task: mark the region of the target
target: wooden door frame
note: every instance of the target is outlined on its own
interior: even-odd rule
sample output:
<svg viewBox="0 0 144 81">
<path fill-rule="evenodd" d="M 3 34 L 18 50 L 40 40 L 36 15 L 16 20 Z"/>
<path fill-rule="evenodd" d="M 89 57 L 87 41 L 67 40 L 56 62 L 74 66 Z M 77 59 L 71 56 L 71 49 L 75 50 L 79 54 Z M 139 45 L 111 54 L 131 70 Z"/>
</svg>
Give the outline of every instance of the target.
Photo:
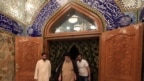
<svg viewBox="0 0 144 81">
<path fill-rule="evenodd" d="M 46 26 L 45 26 L 43 35 L 44 39 L 44 52 L 48 53 L 48 56 L 50 59 L 49 54 L 49 41 L 65 40 L 78 39 L 78 40 L 81 39 L 90 38 L 94 38 L 99 37 L 98 41 L 99 40 L 100 42 L 100 38 L 101 34 L 104 30 L 104 26 L 102 18 L 100 18 L 100 16 L 89 9 L 77 3 L 73 2 L 69 4 L 68 4 L 65 6 L 54 15 L 46 24 Z M 97 24 L 98 30 L 87 31 L 73 32 L 69 32 L 53 33 L 51 32 L 53 27 L 55 27 L 53 26 L 61 20 L 59 19 L 61 19 L 68 13 L 66 12 L 70 12 L 68 11 L 72 9 L 83 14 L 94 21 L 95 24 Z"/>
</svg>

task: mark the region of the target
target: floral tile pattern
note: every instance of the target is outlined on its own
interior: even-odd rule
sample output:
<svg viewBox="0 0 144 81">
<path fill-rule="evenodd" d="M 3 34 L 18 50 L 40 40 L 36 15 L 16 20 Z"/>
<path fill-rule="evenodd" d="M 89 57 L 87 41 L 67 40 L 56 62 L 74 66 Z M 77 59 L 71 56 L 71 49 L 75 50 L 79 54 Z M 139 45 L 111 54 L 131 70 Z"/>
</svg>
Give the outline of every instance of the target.
<svg viewBox="0 0 144 81">
<path fill-rule="evenodd" d="M 50 0 L 41 10 L 39 14 L 36 18 L 34 22 L 31 26 L 26 27 L 25 29 L 15 21 L 12 20 L 1 14 L 0 15 L 0 25 L 2 28 L 7 30 L 17 35 L 22 35 L 25 31 L 25 35 L 36 37 L 34 36 L 42 36 L 43 28 L 43 27 L 46 22 L 57 10 L 61 8 L 62 4 L 61 2 L 64 0 L 61 0 Z M 95 10 L 99 11 L 103 16 L 105 18 L 106 24 L 106 28 L 104 29 L 109 30 L 118 29 L 116 28 L 126 26 L 128 25 L 135 22 L 132 21 L 132 18 L 129 16 L 124 14 L 117 5 L 115 1 L 113 0 L 78 0 L 83 4 L 87 4 L 85 5 L 89 6 Z M 63 1 L 66 3 L 70 2 L 66 0 L 65 0 Z M 63 5 L 65 5 L 64 3 Z"/>
<path fill-rule="evenodd" d="M 22 26 L 21 26 L 15 21 L 1 14 L 0 15 L 0 28 L 2 28 L 12 33 L 17 35 L 21 35 L 23 33 L 23 29 Z"/>
</svg>

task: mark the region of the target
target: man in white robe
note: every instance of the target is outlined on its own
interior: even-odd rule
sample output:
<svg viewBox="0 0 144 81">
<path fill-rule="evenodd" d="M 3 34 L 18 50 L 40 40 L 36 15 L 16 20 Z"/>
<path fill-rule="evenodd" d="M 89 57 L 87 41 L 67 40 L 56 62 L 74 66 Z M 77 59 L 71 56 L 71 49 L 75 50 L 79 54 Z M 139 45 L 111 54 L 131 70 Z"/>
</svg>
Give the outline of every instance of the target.
<svg viewBox="0 0 144 81">
<path fill-rule="evenodd" d="M 38 60 L 36 65 L 35 70 L 34 79 L 37 81 L 49 81 L 49 79 L 51 75 L 51 64 L 49 60 L 47 58 L 47 54 L 46 53 L 42 53 L 42 59 Z"/>
</svg>

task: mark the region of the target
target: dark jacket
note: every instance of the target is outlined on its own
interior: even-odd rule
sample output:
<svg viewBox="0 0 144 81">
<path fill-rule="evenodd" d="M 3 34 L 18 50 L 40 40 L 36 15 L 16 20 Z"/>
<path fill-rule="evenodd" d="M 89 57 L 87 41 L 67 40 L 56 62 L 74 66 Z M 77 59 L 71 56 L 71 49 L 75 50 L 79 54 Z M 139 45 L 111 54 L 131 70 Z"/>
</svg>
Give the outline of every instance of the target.
<svg viewBox="0 0 144 81">
<path fill-rule="evenodd" d="M 59 76 L 62 71 L 62 66 L 64 62 L 63 60 L 58 66 L 56 69 L 55 76 L 55 81 L 58 81 Z M 77 80 L 75 81 L 79 81 L 78 73 L 78 69 L 75 61 L 72 60 L 72 62 L 75 74 L 76 74 L 76 78 Z"/>
</svg>

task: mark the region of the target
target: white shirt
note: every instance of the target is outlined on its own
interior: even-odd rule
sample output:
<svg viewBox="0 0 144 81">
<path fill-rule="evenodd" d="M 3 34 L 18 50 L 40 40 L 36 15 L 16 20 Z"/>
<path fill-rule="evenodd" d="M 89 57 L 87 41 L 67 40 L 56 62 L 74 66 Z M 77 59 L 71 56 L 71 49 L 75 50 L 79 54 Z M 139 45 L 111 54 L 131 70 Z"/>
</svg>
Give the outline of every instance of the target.
<svg viewBox="0 0 144 81">
<path fill-rule="evenodd" d="M 51 65 L 49 60 L 47 60 L 43 61 L 42 59 L 38 61 L 36 65 L 34 77 L 34 79 L 37 79 L 39 81 L 49 81 L 49 79 L 51 75 Z"/>
<path fill-rule="evenodd" d="M 79 75 L 82 76 L 88 76 L 88 72 L 87 67 L 89 66 L 87 61 L 83 59 L 81 61 L 77 61 L 78 71 L 79 69 Z"/>
</svg>

